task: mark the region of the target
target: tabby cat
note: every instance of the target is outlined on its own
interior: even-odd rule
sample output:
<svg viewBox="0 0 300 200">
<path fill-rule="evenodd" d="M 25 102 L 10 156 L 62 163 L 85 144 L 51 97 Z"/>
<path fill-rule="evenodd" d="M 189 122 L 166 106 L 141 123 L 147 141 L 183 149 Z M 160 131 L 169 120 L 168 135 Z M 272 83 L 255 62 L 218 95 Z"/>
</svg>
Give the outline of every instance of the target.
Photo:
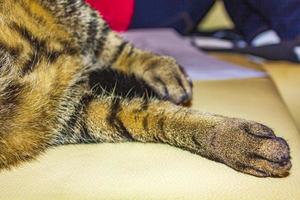
<svg viewBox="0 0 300 200">
<path fill-rule="evenodd" d="M 288 145 L 282 138 L 276 137 L 271 129 L 255 122 L 200 112 L 177 105 L 188 102 L 192 97 L 192 84 L 184 71 L 173 58 L 158 55 L 135 48 L 132 44 L 122 40 L 116 33 L 112 32 L 96 11 L 92 10 L 83 0 L 0 0 L 0 169 L 8 169 L 21 163 L 34 159 L 48 148 L 64 144 L 118 142 L 166 143 L 223 163 L 238 171 L 261 177 L 272 176 L 281 177 L 287 175 L 291 165 Z"/>
</svg>

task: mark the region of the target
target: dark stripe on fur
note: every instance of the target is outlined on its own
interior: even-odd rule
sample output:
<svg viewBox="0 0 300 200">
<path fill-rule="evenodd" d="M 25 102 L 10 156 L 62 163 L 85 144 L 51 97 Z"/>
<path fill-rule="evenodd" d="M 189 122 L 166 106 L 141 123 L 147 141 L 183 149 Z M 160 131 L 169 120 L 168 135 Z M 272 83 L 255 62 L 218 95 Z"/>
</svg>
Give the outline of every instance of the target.
<svg viewBox="0 0 300 200">
<path fill-rule="evenodd" d="M 83 4 L 83 2 L 82 1 L 74 0 L 68 0 L 65 5 L 66 6 L 65 10 L 66 16 L 69 16 L 73 14 L 77 11 L 81 9 L 80 8 Z"/>
<path fill-rule="evenodd" d="M 159 118 L 157 123 L 157 127 L 158 131 L 157 134 L 154 135 L 156 141 L 162 143 L 163 143 L 168 140 L 164 139 L 166 138 L 165 134 L 165 130 L 164 130 L 166 118 L 164 111 L 163 113 L 162 113 L 158 116 Z"/>
<path fill-rule="evenodd" d="M 188 98 L 186 89 L 185 88 L 181 79 L 177 76 L 175 77 L 178 84 L 182 89 L 183 90 L 185 95 L 183 96 L 182 97 L 181 101 L 183 102 Z"/>
<path fill-rule="evenodd" d="M 157 123 L 157 125 L 158 129 L 162 132 L 160 133 L 163 133 L 164 135 L 165 131 L 164 129 L 166 118 L 164 115 L 166 114 L 162 113 L 162 117 L 160 117 Z"/>
<path fill-rule="evenodd" d="M 164 97 L 162 98 L 167 99 L 169 98 L 169 92 L 165 84 L 161 79 L 160 77 L 156 76 L 154 77 L 154 81 L 162 85 L 163 89 L 163 93 Z"/>
<path fill-rule="evenodd" d="M 120 55 L 121 55 L 125 48 L 128 43 L 129 42 L 123 41 L 118 47 L 115 51 L 115 52 L 111 59 L 110 63 L 113 64 L 117 61 Z"/>
<path fill-rule="evenodd" d="M 148 117 L 149 119 L 149 114 L 148 114 L 143 118 L 142 125 L 143 123 L 143 128 L 147 133 L 149 130 L 149 122 Z"/>
<path fill-rule="evenodd" d="M 192 139 L 193 143 L 194 141 L 195 146 L 197 146 L 201 148 L 202 145 L 199 143 L 195 136 L 193 136 Z"/>
<path fill-rule="evenodd" d="M 130 48 L 128 52 L 127 56 L 130 57 L 133 55 L 135 49 L 133 45 L 130 45 Z"/>
<path fill-rule="evenodd" d="M 136 114 L 137 113 L 146 112 L 148 110 L 149 106 L 149 97 L 145 96 L 147 97 L 143 98 L 143 100 L 141 104 L 140 108 L 134 110 L 133 112 Z"/>
<path fill-rule="evenodd" d="M 6 106 L 13 105 L 17 105 L 19 103 L 20 99 L 18 97 L 20 93 L 24 88 L 24 85 L 21 84 L 16 82 L 12 82 L 9 84 L 1 91 L 3 96 L 1 99 L 1 105 Z"/>
<path fill-rule="evenodd" d="M 32 50 L 35 52 L 31 53 L 29 58 L 25 63 L 22 68 L 22 75 L 25 75 L 29 73 L 30 72 L 32 72 L 34 68 L 37 64 L 41 58 L 41 54 L 38 53 L 37 50 Z"/>
<path fill-rule="evenodd" d="M 184 73 L 185 78 L 186 76 L 186 79 L 187 77 L 189 81 L 190 88 L 191 87 L 193 87 L 193 81 L 192 83 L 191 79 L 188 78 L 188 77 L 189 77 L 185 69 L 180 65 L 179 66 L 179 70 L 180 70 L 183 75 Z"/>
<path fill-rule="evenodd" d="M 22 69 L 22 74 L 25 75 L 33 71 L 38 62 L 43 58 L 45 58 L 48 62 L 52 63 L 56 61 L 60 56 L 64 54 L 73 55 L 77 53 L 77 50 L 69 45 L 69 43 L 65 43 L 61 44 L 64 45 L 64 49 L 60 51 L 52 51 L 47 48 L 46 41 L 38 38 L 33 35 L 26 27 L 20 26 L 16 23 L 12 23 L 10 27 L 14 30 L 16 30 L 32 47 L 32 54 L 31 52 L 30 57 L 28 60 L 24 65 Z"/>
<path fill-rule="evenodd" d="M 5 43 L 0 43 L 0 49 L 8 53 L 13 57 L 16 58 L 20 56 L 22 50 L 21 49 L 21 48 L 12 47 L 8 47 Z"/>
<path fill-rule="evenodd" d="M 97 40 L 99 41 L 95 41 L 96 43 L 95 50 L 95 54 L 97 57 L 101 57 L 101 55 L 103 51 L 107 38 L 108 34 L 109 34 L 110 30 L 109 26 L 105 23 L 106 24 L 103 24 L 100 31 L 101 31 L 101 37 Z"/>
<path fill-rule="evenodd" d="M 117 97 L 116 98 L 112 100 L 112 102 L 110 110 L 110 114 L 107 118 L 108 123 L 113 127 L 116 128 L 117 132 L 124 138 L 125 138 L 129 141 L 134 141 L 134 139 L 118 116 L 118 114 L 121 110 L 121 99 Z"/>
<path fill-rule="evenodd" d="M 146 111 L 149 107 L 150 101 L 149 103 L 149 98 L 145 98 L 142 103 L 141 106 L 141 111 Z"/>
<path fill-rule="evenodd" d="M 18 24 L 14 23 L 12 23 L 11 26 L 12 29 L 17 31 L 20 35 L 22 37 L 31 45 L 33 49 L 29 59 L 24 65 L 22 69 L 22 74 L 24 75 L 32 71 L 40 59 L 43 51 L 46 49 L 46 42 L 42 40 L 40 40 L 31 33 L 26 27 L 20 26 Z"/>
<path fill-rule="evenodd" d="M 81 126 L 80 132 L 81 134 L 81 136 L 79 140 L 79 143 L 83 143 L 88 144 L 97 142 L 97 140 L 94 136 L 90 134 L 87 127 L 86 122 L 83 122 Z"/>
<path fill-rule="evenodd" d="M 64 123 L 64 127 L 62 131 L 61 130 L 61 134 L 67 137 L 74 134 L 73 131 L 79 128 L 81 128 L 85 125 L 82 121 L 81 117 L 83 116 L 84 109 L 89 103 L 92 99 L 92 96 L 90 95 L 86 95 L 82 96 L 79 102 L 79 103 L 76 104 L 74 110 L 72 114 L 69 118 L 69 120 Z M 88 132 L 84 133 L 79 132 L 81 133 L 79 133 L 82 137 L 84 134 L 88 134 Z M 78 130 L 82 131 L 82 129 L 80 129 Z M 85 131 L 84 129 L 83 131 Z"/>
<path fill-rule="evenodd" d="M 186 91 L 183 84 L 181 79 L 177 76 L 175 77 L 178 84 L 182 89 L 184 89 L 185 94 L 186 92 Z"/>
<path fill-rule="evenodd" d="M 145 68 L 143 73 L 145 73 L 150 70 L 154 70 L 156 68 L 161 66 L 161 60 L 157 59 L 150 61 L 147 63 L 147 67 Z M 147 59 L 149 59 L 148 57 Z"/>
<path fill-rule="evenodd" d="M 37 50 L 41 49 L 45 49 L 46 47 L 46 42 L 42 40 L 39 39 L 32 34 L 27 28 L 23 26 L 19 26 L 18 24 L 14 23 L 12 23 L 11 26 L 13 29 L 14 30 L 15 30 Z"/>
<path fill-rule="evenodd" d="M 98 21 L 98 17 L 97 19 L 98 15 L 97 14 L 93 12 L 94 13 L 91 13 L 90 21 L 88 22 L 87 31 L 88 38 L 87 39 L 87 45 L 91 45 L 90 46 L 94 45 L 93 43 L 97 40 L 95 39 L 98 31 L 99 26 Z"/>
</svg>

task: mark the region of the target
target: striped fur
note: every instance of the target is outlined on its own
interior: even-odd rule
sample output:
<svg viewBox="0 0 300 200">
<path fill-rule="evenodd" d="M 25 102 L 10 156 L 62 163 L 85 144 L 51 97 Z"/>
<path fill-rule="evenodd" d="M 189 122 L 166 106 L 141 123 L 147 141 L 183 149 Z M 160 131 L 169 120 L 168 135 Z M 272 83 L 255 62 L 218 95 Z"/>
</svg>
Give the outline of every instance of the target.
<svg viewBox="0 0 300 200">
<path fill-rule="evenodd" d="M 288 146 L 284 140 L 275 136 L 272 130 L 260 124 L 244 120 L 203 113 L 176 105 L 189 101 L 192 96 L 192 84 L 183 70 L 173 58 L 158 55 L 137 49 L 110 30 L 108 26 L 97 13 L 81 0 L 1 0 L 0 5 L 0 169 L 8 169 L 21 163 L 33 159 L 50 147 L 65 144 L 109 142 L 158 142 L 175 146 L 226 164 L 239 171 L 259 176 L 285 176 L 291 166 Z"/>
</svg>

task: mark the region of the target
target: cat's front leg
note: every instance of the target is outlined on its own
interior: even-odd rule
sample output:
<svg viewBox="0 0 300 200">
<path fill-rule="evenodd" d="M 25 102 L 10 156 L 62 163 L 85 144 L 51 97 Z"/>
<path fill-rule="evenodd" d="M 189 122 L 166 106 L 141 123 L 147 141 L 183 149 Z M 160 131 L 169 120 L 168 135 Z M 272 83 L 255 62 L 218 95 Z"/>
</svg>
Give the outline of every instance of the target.
<svg viewBox="0 0 300 200">
<path fill-rule="evenodd" d="M 168 100 L 176 104 L 181 104 L 186 103 L 190 101 L 192 97 L 192 81 L 186 73 L 184 69 L 178 64 L 174 58 L 166 56 L 162 56 L 135 48 L 128 43 L 126 47 L 122 52 L 116 61 L 112 66 L 118 67 L 122 70 L 128 73 L 133 74 L 137 77 L 143 80 L 163 99 Z"/>
<path fill-rule="evenodd" d="M 169 128 L 167 125 L 164 131 L 172 133 L 167 137 L 171 144 L 201 155 L 213 160 L 223 163 L 238 171 L 260 177 L 283 177 L 287 176 L 291 166 L 289 147 L 285 140 L 276 136 L 270 128 L 258 123 L 241 119 L 232 118 L 182 109 L 187 114 L 179 114 L 173 115 L 169 122 Z"/>
<path fill-rule="evenodd" d="M 282 138 L 276 137 L 271 129 L 265 126 L 255 122 L 239 119 L 223 117 L 218 115 L 208 114 L 175 105 L 166 101 L 150 100 L 146 101 L 141 99 L 129 100 L 117 98 L 100 98 L 89 105 L 87 112 L 87 127 L 92 136 L 104 142 L 120 142 L 131 141 L 164 143 L 184 149 L 189 151 L 223 163 L 238 171 L 262 177 L 272 176 L 279 177 L 286 176 L 291 166 L 289 150 L 288 144 Z"/>
</svg>

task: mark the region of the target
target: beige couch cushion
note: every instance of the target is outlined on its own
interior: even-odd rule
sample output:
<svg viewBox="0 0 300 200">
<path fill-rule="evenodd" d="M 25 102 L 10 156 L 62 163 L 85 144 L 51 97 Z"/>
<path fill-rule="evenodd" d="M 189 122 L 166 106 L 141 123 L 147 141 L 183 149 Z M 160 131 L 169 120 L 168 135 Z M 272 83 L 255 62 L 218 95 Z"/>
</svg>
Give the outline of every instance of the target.
<svg viewBox="0 0 300 200">
<path fill-rule="evenodd" d="M 277 87 L 282 97 L 294 119 L 296 125 L 297 125 L 299 131 L 300 129 L 300 64 L 295 64 L 284 62 L 274 62 L 272 63 L 268 63 L 264 65 L 263 66 L 265 70 L 269 73 Z"/>
<path fill-rule="evenodd" d="M 247 199 L 251 200 L 256 199 L 300 199 L 300 137 L 290 115 L 270 80 L 266 79 L 252 79 L 250 80 L 215 81 L 207 82 L 197 82 L 195 86 L 194 108 L 206 111 L 255 120 L 262 122 L 274 128 L 277 134 L 286 138 L 291 146 L 293 161 L 293 167 L 290 175 L 286 178 L 258 178 L 239 173 L 224 165 L 214 162 L 193 154 L 164 145 L 146 144 L 105 144 L 65 146 L 50 150 L 37 160 L 12 171 L 1 171 L 0 176 L 0 200 L 25 199 L 237 199 L 242 200 Z"/>
</svg>

